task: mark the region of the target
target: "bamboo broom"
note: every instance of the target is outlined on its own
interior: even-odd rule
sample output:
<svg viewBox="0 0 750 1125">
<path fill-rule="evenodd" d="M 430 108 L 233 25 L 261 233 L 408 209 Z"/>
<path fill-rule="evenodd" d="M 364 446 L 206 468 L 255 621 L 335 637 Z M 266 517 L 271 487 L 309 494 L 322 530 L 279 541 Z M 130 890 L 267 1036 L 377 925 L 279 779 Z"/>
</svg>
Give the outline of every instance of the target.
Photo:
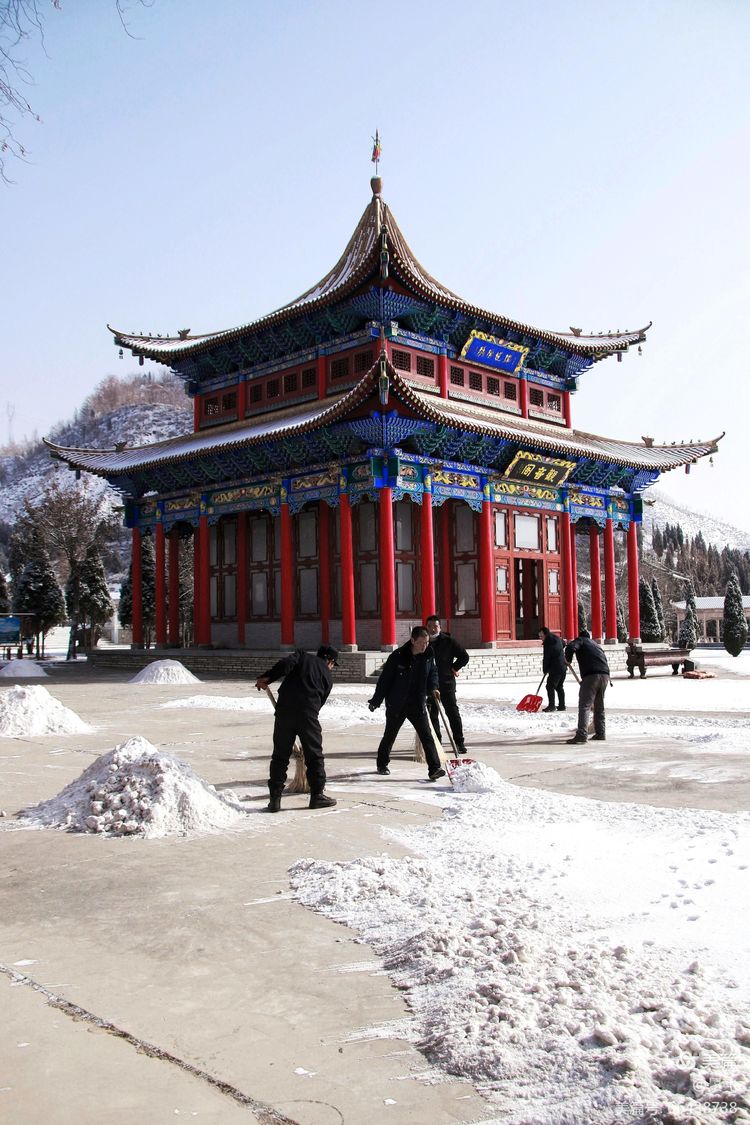
<svg viewBox="0 0 750 1125">
<path fill-rule="evenodd" d="M 432 732 L 435 745 L 441 765 L 445 764 L 447 757 L 443 749 L 430 715 L 429 708 L 427 708 L 427 715 L 429 724 Z M 419 737 L 415 731 L 414 746 L 414 752 L 413 756 L 415 761 L 422 763 L 426 763 L 426 757 L 424 748 Z"/>
<path fill-rule="evenodd" d="M 287 783 L 287 791 L 293 793 L 298 793 L 309 794 L 310 792 L 303 752 L 299 739 L 295 739 L 292 753 L 295 763 L 295 768 L 294 775 L 291 781 Z M 271 701 L 275 712 L 277 705 L 276 698 L 271 688 L 266 686 L 265 691 Z"/>
</svg>

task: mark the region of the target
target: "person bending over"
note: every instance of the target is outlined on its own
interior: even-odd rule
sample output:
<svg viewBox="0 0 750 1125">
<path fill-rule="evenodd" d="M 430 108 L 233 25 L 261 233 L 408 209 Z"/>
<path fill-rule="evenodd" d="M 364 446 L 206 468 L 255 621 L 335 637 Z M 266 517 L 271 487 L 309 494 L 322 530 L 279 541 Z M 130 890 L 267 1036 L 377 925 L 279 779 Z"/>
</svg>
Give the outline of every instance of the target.
<svg viewBox="0 0 750 1125">
<path fill-rule="evenodd" d="M 590 715 L 593 707 L 595 733 L 594 740 L 606 740 L 604 697 L 606 689 L 610 682 L 610 670 L 604 651 L 592 640 L 589 631 L 582 628 L 578 637 L 565 647 L 565 658 L 568 664 L 572 663 L 573 655 L 577 656 L 581 679 L 579 694 L 578 723 L 576 734 L 568 740 L 568 744 L 578 744 L 587 742 Z"/>
</svg>

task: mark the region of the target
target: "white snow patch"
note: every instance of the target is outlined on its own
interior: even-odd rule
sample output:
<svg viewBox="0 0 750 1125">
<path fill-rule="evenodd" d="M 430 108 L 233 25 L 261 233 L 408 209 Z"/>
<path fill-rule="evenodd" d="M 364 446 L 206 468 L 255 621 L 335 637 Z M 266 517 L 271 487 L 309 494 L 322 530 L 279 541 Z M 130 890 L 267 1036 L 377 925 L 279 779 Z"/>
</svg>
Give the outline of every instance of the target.
<svg viewBox="0 0 750 1125">
<path fill-rule="evenodd" d="M 478 761 L 464 762 L 454 769 L 451 775 L 451 782 L 456 792 L 480 792 L 500 788 L 500 778 L 496 771 Z"/>
<path fill-rule="evenodd" d="M 136 736 L 98 758 L 57 796 L 24 810 L 21 814 L 35 826 L 64 828 L 75 831 L 98 833 L 108 836 L 139 836 L 152 838 L 203 831 L 214 831 L 233 825 L 245 815 L 233 793 L 221 795 L 181 761 L 159 751 L 143 737 Z"/>
<path fill-rule="evenodd" d="M 261 710 L 265 711 L 270 715 L 274 714 L 265 695 L 260 699 L 256 699 L 251 696 L 245 697 L 240 697 L 205 695 L 199 695 L 180 699 L 167 701 L 161 704 L 162 708 L 179 709 L 203 708 L 229 711 L 242 710 Z"/>
<path fill-rule="evenodd" d="M 303 859 L 291 869 L 292 884 L 301 902 L 355 929 L 380 958 L 396 984 L 407 991 L 412 1018 L 404 1036 L 418 1043 L 434 1066 L 477 1083 L 508 1125 L 601 1125 L 652 1120 L 709 1125 L 750 1120 L 750 972 L 750 816 L 608 804 L 518 788 L 499 780 L 493 790 L 444 794 L 445 816 L 428 826 L 387 832 L 415 854 L 399 859 L 386 855 L 335 864 Z"/>
<path fill-rule="evenodd" d="M 48 673 L 35 661 L 27 659 L 11 659 L 0 671 L 0 677 L 5 678 L 46 678 Z"/>
<path fill-rule="evenodd" d="M 180 661 L 166 659 L 152 662 L 130 679 L 129 683 L 169 684 L 192 683 L 200 682 L 198 678 L 185 667 Z"/>
<path fill-rule="evenodd" d="M 93 729 L 76 715 L 57 700 L 42 686 L 15 686 L 0 694 L 0 735 L 11 737 L 20 737 L 53 734 L 86 733 Z"/>
</svg>

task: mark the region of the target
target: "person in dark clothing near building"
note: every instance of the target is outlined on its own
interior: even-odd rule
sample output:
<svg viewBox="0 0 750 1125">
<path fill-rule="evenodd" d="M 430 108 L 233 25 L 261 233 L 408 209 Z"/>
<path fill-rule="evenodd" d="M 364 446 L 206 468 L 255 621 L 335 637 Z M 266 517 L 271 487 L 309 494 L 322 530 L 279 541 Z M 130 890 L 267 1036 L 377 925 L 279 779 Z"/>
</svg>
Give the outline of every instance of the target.
<svg viewBox="0 0 750 1125">
<path fill-rule="evenodd" d="M 564 686 L 567 670 L 563 640 L 545 626 L 540 628 L 539 637 L 543 644 L 543 666 L 542 670 L 547 676 L 547 684 L 548 706 L 543 709 L 545 712 L 566 711 Z M 557 695 L 557 709 L 554 703 Z"/>
<path fill-rule="evenodd" d="M 441 702 L 445 710 L 458 754 L 466 754 L 462 721 L 456 699 L 456 678 L 459 672 L 469 661 L 469 656 L 465 649 L 447 632 L 442 632 L 440 618 L 436 615 L 432 615 L 427 618 L 425 625 L 430 636 L 430 646 L 434 654 L 438 677 Z M 434 697 L 428 697 L 428 709 L 433 727 L 439 739 L 441 735 L 439 706 Z"/>
<path fill-rule="evenodd" d="M 338 651 L 330 646 L 321 646 L 315 656 L 302 650 L 296 650 L 280 660 L 258 678 L 255 685 L 258 690 L 264 690 L 274 681 L 284 677 L 278 695 L 273 734 L 273 751 L 270 764 L 269 789 L 270 799 L 266 810 L 274 813 L 280 811 L 282 795 L 295 739 L 299 738 L 302 747 L 311 795 L 309 805 L 311 809 L 329 808 L 336 805 L 337 801 L 324 792 L 326 777 L 319 712 L 329 695 L 332 687 L 331 671 L 337 664 Z"/>
<path fill-rule="evenodd" d="M 578 637 L 565 647 L 565 661 L 570 665 L 574 656 L 577 656 L 581 679 L 579 695 L 578 724 L 576 733 L 571 739 L 567 740 L 569 744 L 580 744 L 587 742 L 589 721 L 593 706 L 595 734 L 593 740 L 606 740 L 604 697 L 606 689 L 610 682 L 610 669 L 603 650 L 592 640 L 589 631 L 582 628 Z"/>
<path fill-rule="evenodd" d="M 388 657 L 379 677 L 374 694 L 368 704 L 370 711 L 375 711 L 385 699 L 386 705 L 386 727 L 377 752 L 377 769 L 379 774 L 388 774 L 391 750 L 404 721 L 408 719 L 415 729 L 424 748 L 428 766 L 428 777 L 432 781 L 444 776 L 428 717 L 426 703 L 427 694 L 440 698 L 439 685 L 434 656 L 429 644 L 429 634 L 425 627 L 417 626 L 412 629 L 410 640 Z"/>
</svg>

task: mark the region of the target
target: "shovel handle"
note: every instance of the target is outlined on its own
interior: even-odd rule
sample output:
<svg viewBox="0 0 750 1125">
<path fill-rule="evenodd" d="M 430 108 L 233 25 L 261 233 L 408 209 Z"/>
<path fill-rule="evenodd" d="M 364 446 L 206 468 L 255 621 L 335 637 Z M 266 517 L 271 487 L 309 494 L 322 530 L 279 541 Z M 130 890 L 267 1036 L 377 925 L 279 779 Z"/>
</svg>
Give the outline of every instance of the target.
<svg viewBox="0 0 750 1125">
<path fill-rule="evenodd" d="M 547 673 L 545 672 L 542 677 L 538 686 L 537 693 L 534 694 L 538 695 L 541 689 L 543 683 L 547 676 Z"/>
<path fill-rule="evenodd" d="M 273 691 L 269 685 L 264 689 L 267 695 L 271 702 L 275 711 L 277 705 L 276 698 Z"/>
<path fill-rule="evenodd" d="M 453 751 L 454 756 L 458 756 L 458 751 L 452 733 L 441 699 L 437 698 L 436 701 L 438 710 L 441 717 Z"/>
<path fill-rule="evenodd" d="M 568 666 L 572 673 L 575 679 L 580 686 L 581 682 L 580 676 L 571 662 Z"/>
</svg>

